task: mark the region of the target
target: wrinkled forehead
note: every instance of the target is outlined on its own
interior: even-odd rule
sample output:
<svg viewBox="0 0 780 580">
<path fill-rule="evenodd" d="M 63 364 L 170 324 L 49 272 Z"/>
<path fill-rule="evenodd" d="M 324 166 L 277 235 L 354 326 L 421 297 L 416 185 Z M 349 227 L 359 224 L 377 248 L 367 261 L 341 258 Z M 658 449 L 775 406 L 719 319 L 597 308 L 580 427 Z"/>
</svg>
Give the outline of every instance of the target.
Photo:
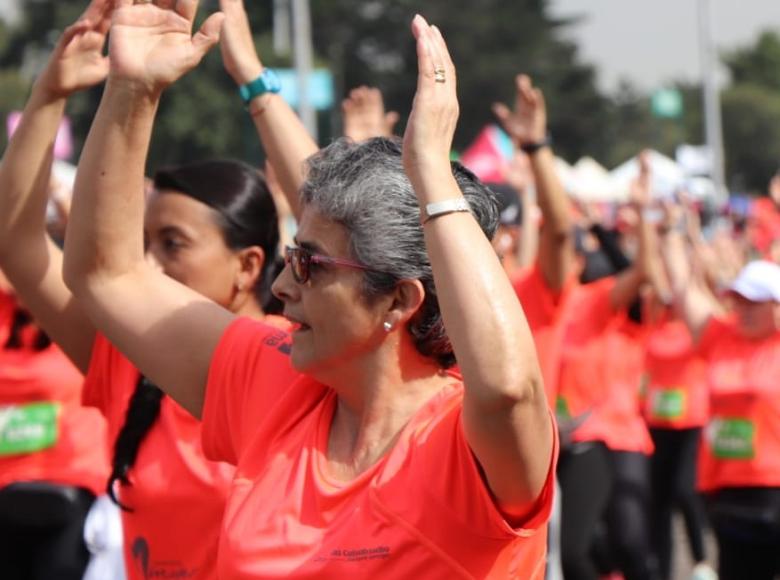
<svg viewBox="0 0 780 580">
<path fill-rule="evenodd" d="M 312 204 L 302 205 L 302 211 L 295 238 L 296 244 L 318 253 L 333 256 L 347 256 L 351 255 L 350 246 L 351 238 L 349 230 L 342 224 L 326 217 Z"/>
</svg>

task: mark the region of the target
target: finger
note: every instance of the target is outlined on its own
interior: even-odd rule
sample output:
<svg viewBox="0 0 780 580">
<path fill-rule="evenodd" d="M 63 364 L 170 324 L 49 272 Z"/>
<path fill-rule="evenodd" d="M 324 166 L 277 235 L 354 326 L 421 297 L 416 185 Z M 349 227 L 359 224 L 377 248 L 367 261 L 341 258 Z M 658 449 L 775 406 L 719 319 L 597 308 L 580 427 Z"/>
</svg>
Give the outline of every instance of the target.
<svg viewBox="0 0 780 580">
<path fill-rule="evenodd" d="M 193 37 L 192 44 L 199 59 L 203 57 L 212 47 L 218 43 L 221 35 L 222 26 L 225 18 L 223 13 L 217 12 L 208 17 L 199 30 Z M 186 0 L 179 0 L 180 3 Z"/>
<path fill-rule="evenodd" d="M 114 7 L 115 9 L 119 9 L 125 7 L 131 6 L 134 4 L 134 0 L 115 0 Z"/>
<path fill-rule="evenodd" d="M 434 79 L 434 63 L 428 37 L 429 26 L 423 17 L 418 14 L 414 18 L 412 22 L 412 31 L 416 41 L 416 47 L 418 59 L 418 91 Z"/>
<path fill-rule="evenodd" d="M 388 136 L 393 134 L 394 128 L 400 119 L 400 114 L 394 111 L 389 111 L 391 112 L 386 113 L 384 119 L 384 123 Z"/>
<path fill-rule="evenodd" d="M 61 36 L 58 44 L 62 47 L 66 46 L 77 36 L 91 29 L 92 23 L 88 20 L 79 20 L 64 30 Z"/>
<path fill-rule="evenodd" d="M 196 16 L 199 2 L 196 0 L 176 0 L 174 10 L 185 19 L 192 24 Z M 201 26 L 201 31 L 204 29 Z M 163 0 L 167 2 L 168 0 Z"/>
<path fill-rule="evenodd" d="M 452 89 L 455 89 L 456 75 L 456 69 L 445 40 L 439 28 L 435 25 L 432 26 L 433 38 L 439 55 L 442 60 L 442 64 L 446 71 L 447 79 Z"/>
<path fill-rule="evenodd" d="M 168 10 L 169 9 L 175 9 L 177 2 L 176 0 L 155 0 L 154 2 L 159 8 Z"/>
<path fill-rule="evenodd" d="M 508 124 L 512 113 L 510 110 L 505 104 L 497 102 L 492 105 L 492 110 L 494 114 L 498 119 L 505 128 Z"/>
</svg>

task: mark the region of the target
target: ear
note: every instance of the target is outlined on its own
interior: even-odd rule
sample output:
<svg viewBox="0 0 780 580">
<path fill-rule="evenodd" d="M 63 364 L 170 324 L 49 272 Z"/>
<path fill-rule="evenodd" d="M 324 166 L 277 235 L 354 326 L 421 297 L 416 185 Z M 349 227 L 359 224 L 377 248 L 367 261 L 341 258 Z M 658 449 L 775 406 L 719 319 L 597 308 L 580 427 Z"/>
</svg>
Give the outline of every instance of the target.
<svg viewBox="0 0 780 580">
<path fill-rule="evenodd" d="M 251 246 L 242 249 L 237 253 L 238 263 L 238 269 L 236 273 L 235 285 L 238 290 L 244 290 L 251 291 L 260 282 L 266 257 L 263 249 L 258 246 Z"/>
<path fill-rule="evenodd" d="M 425 290 L 420 280 L 415 279 L 411 280 L 402 280 L 398 283 L 392 296 L 392 300 L 385 320 L 391 324 L 394 328 L 403 327 L 416 315 L 422 305 L 425 298 Z"/>
</svg>

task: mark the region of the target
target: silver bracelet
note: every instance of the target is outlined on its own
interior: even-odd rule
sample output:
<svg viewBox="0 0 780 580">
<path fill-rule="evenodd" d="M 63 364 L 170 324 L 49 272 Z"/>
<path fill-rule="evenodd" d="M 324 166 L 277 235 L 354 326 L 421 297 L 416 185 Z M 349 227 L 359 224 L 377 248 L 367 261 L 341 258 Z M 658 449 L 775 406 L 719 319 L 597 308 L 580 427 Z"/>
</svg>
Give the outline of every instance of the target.
<svg viewBox="0 0 780 580">
<path fill-rule="evenodd" d="M 470 212 L 470 207 L 467 201 L 464 197 L 455 198 L 427 204 L 424 209 L 421 216 L 421 224 L 425 224 L 434 218 L 457 212 Z"/>
</svg>

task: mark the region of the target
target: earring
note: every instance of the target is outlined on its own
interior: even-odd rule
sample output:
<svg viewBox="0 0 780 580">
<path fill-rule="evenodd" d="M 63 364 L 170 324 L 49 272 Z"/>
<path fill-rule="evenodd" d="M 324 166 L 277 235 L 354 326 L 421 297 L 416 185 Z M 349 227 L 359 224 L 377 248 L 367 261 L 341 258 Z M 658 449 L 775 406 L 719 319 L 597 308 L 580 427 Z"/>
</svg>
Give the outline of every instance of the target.
<svg viewBox="0 0 780 580">
<path fill-rule="evenodd" d="M 384 331 L 389 333 L 392 329 L 393 328 L 393 324 L 387 321 L 386 320 L 383 324 Z"/>
</svg>

